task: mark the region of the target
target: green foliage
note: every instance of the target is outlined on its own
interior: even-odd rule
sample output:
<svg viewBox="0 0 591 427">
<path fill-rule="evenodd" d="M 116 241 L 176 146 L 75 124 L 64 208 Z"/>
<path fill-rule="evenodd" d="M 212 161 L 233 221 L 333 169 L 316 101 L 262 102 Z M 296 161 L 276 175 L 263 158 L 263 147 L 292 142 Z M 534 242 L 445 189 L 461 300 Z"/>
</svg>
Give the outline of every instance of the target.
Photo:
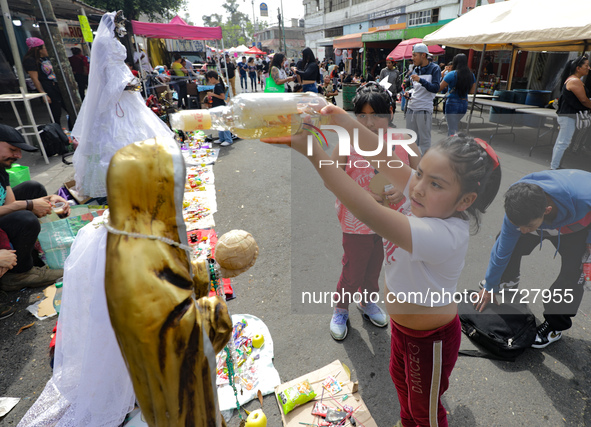
<svg viewBox="0 0 591 427">
<path fill-rule="evenodd" d="M 224 46 L 227 48 L 243 44 L 248 46 L 252 45 L 254 31 L 254 27 L 250 16 L 244 13 L 238 11 L 238 0 L 226 0 L 222 6 L 228 14 L 224 23 L 224 16 L 217 14 L 207 15 L 201 16 L 205 26 L 221 26 L 224 40 Z M 264 24 L 266 28 L 266 21 L 259 24 Z"/>
<path fill-rule="evenodd" d="M 129 20 L 138 20 L 141 13 L 146 14 L 152 20 L 159 16 L 172 18 L 178 10 L 185 6 L 185 0 L 85 0 L 85 2 L 93 6 L 109 11 L 123 10 L 125 17 Z"/>
</svg>

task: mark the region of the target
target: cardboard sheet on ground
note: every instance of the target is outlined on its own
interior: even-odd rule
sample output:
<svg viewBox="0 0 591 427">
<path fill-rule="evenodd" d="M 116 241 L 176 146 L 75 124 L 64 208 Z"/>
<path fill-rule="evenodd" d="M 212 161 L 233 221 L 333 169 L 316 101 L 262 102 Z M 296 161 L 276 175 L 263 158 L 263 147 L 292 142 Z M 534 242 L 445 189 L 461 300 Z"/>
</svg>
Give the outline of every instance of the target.
<svg viewBox="0 0 591 427">
<path fill-rule="evenodd" d="M 303 405 L 298 406 L 286 415 L 281 408 L 282 421 L 285 427 L 300 427 L 300 423 L 308 423 L 316 425 L 322 418 L 312 415 L 312 410 L 316 402 L 322 400 L 323 403 L 332 408 L 342 408 L 345 404 L 353 407 L 354 410 L 353 415 L 357 426 L 372 427 L 377 427 L 376 423 L 362 399 L 357 389 L 357 383 L 351 382 L 350 377 L 348 373 L 339 360 L 335 360 L 334 362 L 322 368 L 275 387 L 275 392 L 276 398 L 278 393 L 303 381 L 308 380 L 317 396 L 313 400 Z M 342 390 L 332 396 L 326 389 L 322 394 L 323 389 L 322 384 L 328 376 L 334 377 L 342 386 Z M 341 399 L 346 395 L 350 396 L 344 401 Z M 345 426 L 352 425 L 348 421 Z M 278 401 L 280 409 L 282 403 Z"/>
<path fill-rule="evenodd" d="M 256 372 L 258 381 L 250 391 L 246 387 L 242 387 L 243 395 L 238 388 L 238 398 L 240 406 L 256 398 L 259 389 L 263 396 L 273 393 L 275 389 L 281 382 L 278 372 L 273 365 L 274 349 L 272 337 L 267 327 L 263 321 L 253 315 L 245 314 L 232 315 L 233 325 L 244 319 L 249 324 L 245 330 L 245 334 L 253 336 L 259 334 L 264 336 L 264 344 L 262 348 L 253 350 L 253 354 L 258 351 L 260 356 L 255 362 Z M 218 398 L 220 410 L 227 421 L 231 417 L 236 406 L 236 402 L 233 390 L 228 384 L 218 388 Z"/>
</svg>

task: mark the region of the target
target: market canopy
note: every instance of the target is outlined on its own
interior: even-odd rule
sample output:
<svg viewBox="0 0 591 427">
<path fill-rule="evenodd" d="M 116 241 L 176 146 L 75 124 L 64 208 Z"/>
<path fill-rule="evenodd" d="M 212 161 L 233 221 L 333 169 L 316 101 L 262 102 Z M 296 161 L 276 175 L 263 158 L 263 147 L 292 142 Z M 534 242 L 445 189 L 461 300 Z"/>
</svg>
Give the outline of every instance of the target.
<svg viewBox="0 0 591 427">
<path fill-rule="evenodd" d="M 362 35 L 365 33 L 353 33 L 355 34 L 350 34 L 339 37 L 333 40 L 333 48 L 348 49 L 363 48 Z"/>
<path fill-rule="evenodd" d="M 412 39 L 405 40 L 398 44 L 387 56 L 387 60 L 397 61 L 411 59 L 412 55 L 413 46 L 423 41 L 419 38 L 410 38 Z M 437 45 L 428 46 L 429 53 L 435 56 L 445 54 L 445 50 Z"/>
<path fill-rule="evenodd" d="M 434 32 L 424 37 L 423 42 L 428 45 L 437 44 L 463 49 L 483 50 L 485 43 L 487 50 L 511 50 L 515 48 L 530 51 L 587 51 L 591 43 L 591 0 L 568 0 L 568 2 L 559 2 L 555 0 L 511 0 L 477 7 Z"/>
<path fill-rule="evenodd" d="M 218 40 L 222 39 L 222 31 L 221 27 L 200 27 L 189 25 L 181 18 L 177 14 L 168 24 L 164 23 L 149 23 L 137 21 L 132 21 L 133 30 L 135 35 L 151 38 L 177 39 L 186 40 Z"/>
<path fill-rule="evenodd" d="M 255 46 L 251 47 L 251 48 L 244 52 L 245 54 L 254 55 L 266 55 L 266 52 L 263 51 L 259 49 Z"/>
</svg>

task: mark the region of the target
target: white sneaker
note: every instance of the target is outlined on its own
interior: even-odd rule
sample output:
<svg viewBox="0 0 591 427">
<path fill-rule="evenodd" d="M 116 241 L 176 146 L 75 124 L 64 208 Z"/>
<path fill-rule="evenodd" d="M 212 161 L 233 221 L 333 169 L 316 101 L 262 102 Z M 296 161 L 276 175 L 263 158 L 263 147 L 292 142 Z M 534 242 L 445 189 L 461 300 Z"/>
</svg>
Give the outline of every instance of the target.
<svg viewBox="0 0 591 427">
<path fill-rule="evenodd" d="M 365 307 L 360 304 L 357 305 L 358 309 L 362 312 L 362 317 L 370 322 L 376 326 L 380 327 L 384 327 L 388 325 L 389 316 L 384 310 L 374 303 L 369 302 Z"/>
<path fill-rule="evenodd" d="M 224 143 L 223 141 L 220 145 L 224 147 L 226 147 L 232 145 L 232 143 L 225 141 Z"/>
<path fill-rule="evenodd" d="M 335 308 L 330 324 L 330 333 L 333 339 L 340 341 L 345 339 L 347 335 L 348 331 L 347 324 L 349 313 L 347 309 Z"/>
</svg>

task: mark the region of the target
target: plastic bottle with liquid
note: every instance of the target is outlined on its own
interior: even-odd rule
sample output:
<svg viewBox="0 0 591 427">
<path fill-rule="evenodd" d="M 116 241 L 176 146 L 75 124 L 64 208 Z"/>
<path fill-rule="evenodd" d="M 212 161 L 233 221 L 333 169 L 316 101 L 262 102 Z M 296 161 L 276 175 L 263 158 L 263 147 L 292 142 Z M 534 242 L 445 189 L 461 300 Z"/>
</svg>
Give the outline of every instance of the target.
<svg viewBox="0 0 591 427">
<path fill-rule="evenodd" d="M 263 138 L 289 136 L 300 131 L 304 122 L 304 115 L 309 123 L 315 126 L 328 123 L 328 117 L 320 115 L 319 110 L 328 104 L 324 96 L 314 93 L 262 93 L 240 94 L 231 99 L 227 105 L 203 110 L 186 110 L 170 115 L 170 124 L 173 129 L 187 131 L 212 129 L 217 130 L 228 130 L 242 139 L 258 139 Z"/>
<path fill-rule="evenodd" d="M 53 305 L 55 310 L 57 314 L 59 314 L 61 306 L 62 294 L 63 286 L 63 282 L 60 281 L 55 283 L 56 288 L 56 292 L 53 301 Z"/>
</svg>

